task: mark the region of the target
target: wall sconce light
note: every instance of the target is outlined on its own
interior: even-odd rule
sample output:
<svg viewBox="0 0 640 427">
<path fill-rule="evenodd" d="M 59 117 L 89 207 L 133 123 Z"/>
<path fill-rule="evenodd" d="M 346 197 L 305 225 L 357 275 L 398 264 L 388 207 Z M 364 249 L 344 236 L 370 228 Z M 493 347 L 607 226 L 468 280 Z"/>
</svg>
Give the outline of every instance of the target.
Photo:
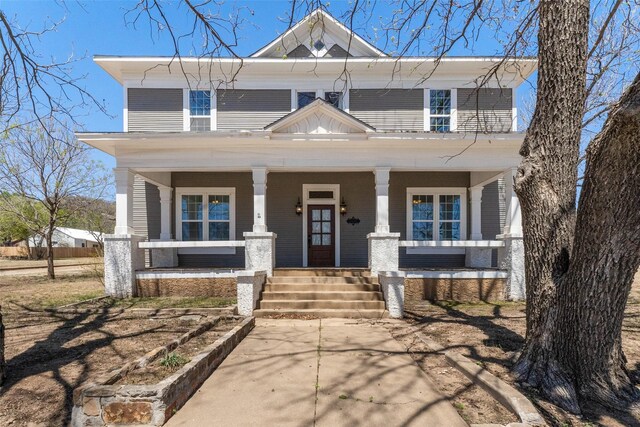
<svg viewBox="0 0 640 427">
<path fill-rule="evenodd" d="M 303 212 L 303 207 L 301 203 L 299 196 L 295 207 L 295 211 L 297 215 L 301 215 Z"/>
<path fill-rule="evenodd" d="M 345 198 L 342 198 L 340 206 L 340 213 L 341 215 L 345 215 L 347 212 L 347 205 L 344 199 Z"/>
</svg>

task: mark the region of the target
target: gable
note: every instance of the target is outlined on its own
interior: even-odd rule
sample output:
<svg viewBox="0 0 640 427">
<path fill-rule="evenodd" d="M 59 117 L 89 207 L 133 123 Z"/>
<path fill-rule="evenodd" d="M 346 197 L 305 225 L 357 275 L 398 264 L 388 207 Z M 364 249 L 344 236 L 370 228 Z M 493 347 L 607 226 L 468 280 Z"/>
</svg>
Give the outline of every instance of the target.
<svg viewBox="0 0 640 427">
<path fill-rule="evenodd" d="M 322 99 L 317 99 L 310 104 L 283 117 L 265 128 L 275 133 L 292 134 L 313 134 L 317 135 L 324 134 L 362 134 L 376 130 L 352 116 L 336 108 Z"/>
<path fill-rule="evenodd" d="M 385 57 L 384 53 L 349 29 L 325 11 L 321 9 L 317 9 L 304 18 L 286 32 L 255 53 L 250 57 L 259 58 L 290 58 L 313 57 L 344 57 L 348 56 L 361 57 Z"/>
</svg>

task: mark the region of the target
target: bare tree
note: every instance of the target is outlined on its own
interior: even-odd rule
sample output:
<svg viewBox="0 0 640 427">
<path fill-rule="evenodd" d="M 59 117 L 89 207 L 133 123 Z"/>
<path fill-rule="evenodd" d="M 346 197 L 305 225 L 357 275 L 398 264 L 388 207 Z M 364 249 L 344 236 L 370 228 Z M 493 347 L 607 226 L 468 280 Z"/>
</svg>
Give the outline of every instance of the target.
<svg viewBox="0 0 640 427">
<path fill-rule="evenodd" d="M 48 121 L 50 125 L 45 132 L 39 126 L 33 125 L 13 129 L 8 133 L 8 138 L 0 143 L 0 188 L 4 189 L 0 195 L 3 206 L 23 221 L 44 238 L 47 248 L 48 274 L 51 279 L 55 278 L 53 250 L 53 234 L 57 225 L 67 217 L 76 213 L 74 209 L 61 210 L 63 204 L 72 197 L 83 196 L 98 199 L 102 196 L 110 181 L 101 164 L 89 158 L 88 148 L 76 140 L 73 134 L 65 128 L 57 128 L 53 121 Z M 43 206 L 46 215 L 26 216 L 23 206 L 12 202 L 18 198 L 11 196 L 17 196 Z"/>
</svg>

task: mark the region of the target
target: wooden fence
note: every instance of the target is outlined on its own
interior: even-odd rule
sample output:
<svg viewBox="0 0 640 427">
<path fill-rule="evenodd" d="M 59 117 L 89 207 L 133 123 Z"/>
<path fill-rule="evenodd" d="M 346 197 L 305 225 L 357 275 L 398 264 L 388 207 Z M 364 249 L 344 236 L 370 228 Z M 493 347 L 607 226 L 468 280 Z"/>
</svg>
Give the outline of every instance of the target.
<svg viewBox="0 0 640 427">
<path fill-rule="evenodd" d="M 53 250 L 54 259 L 89 257 L 99 256 L 96 248 L 68 247 L 55 247 Z M 27 247 L 0 247 L 0 257 L 28 258 Z M 46 258 L 47 250 L 46 248 L 30 248 L 31 254 L 33 258 L 37 258 L 37 250 L 41 253 L 43 258 Z"/>
</svg>

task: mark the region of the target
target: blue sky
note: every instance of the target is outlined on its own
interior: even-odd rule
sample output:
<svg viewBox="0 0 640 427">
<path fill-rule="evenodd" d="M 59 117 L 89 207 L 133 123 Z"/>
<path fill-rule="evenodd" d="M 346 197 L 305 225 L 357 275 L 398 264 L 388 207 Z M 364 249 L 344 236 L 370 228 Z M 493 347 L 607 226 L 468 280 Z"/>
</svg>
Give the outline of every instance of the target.
<svg viewBox="0 0 640 427">
<path fill-rule="evenodd" d="M 57 22 L 63 20 L 55 33 L 48 33 L 35 43 L 36 48 L 43 58 L 65 59 L 73 54 L 74 58 L 83 58 L 73 64 L 72 74 L 79 77 L 84 75 L 83 86 L 97 98 L 105 103 L 109 116 L 102 113 L 96 108 L 83 110 L 77 120 L 88 131 L 122 131 L 122 91 L 120 85 L 92 61 L 93 55 L 169 55 L 173 52 L 166 34 L 152 33 L 144 20 L 136 27 L 126 23 L 125 13 L 136 5 L 137 1 L 107 0 L 67 0 L 63 3 L 52 0 L 0 0 L 0 6 L 9 19 L 16 19 L 20 26 L 33 30 L 40 30 L 44 22 Z M 249 55 L 287 29 L 286 15 L 290 8 L 289 1 L 228 1 L 224 8 L 240 7 L 247 21 L 240 29 L 240 40 L 236 52 L 242 55 Z M 498 53 L 498 47 L 489 34 L 476 41 L 472 49 L 457 48 L 451 55 L 490 55 Z M 370 21 L 358 23 L 354 26 L 363 37 L 373 37 L 378 18 L 388 15 L 390 9 L 379 1 Z M 175 9 L 169 18 L 183 28 L 188 25 L 189 19 L 185 9 Z M 328 10 L 338 18 L 351 6 L 346 1 L 332 1 Z M 109 156 L 95 151 L 93 157 L 104 162 L 107 167 L 113 167 L 116 162 Z M 420 52 L 428 55 L 432 52 Z M 130 21 L 134 16 L 128 15 Z"/>
</svg>

